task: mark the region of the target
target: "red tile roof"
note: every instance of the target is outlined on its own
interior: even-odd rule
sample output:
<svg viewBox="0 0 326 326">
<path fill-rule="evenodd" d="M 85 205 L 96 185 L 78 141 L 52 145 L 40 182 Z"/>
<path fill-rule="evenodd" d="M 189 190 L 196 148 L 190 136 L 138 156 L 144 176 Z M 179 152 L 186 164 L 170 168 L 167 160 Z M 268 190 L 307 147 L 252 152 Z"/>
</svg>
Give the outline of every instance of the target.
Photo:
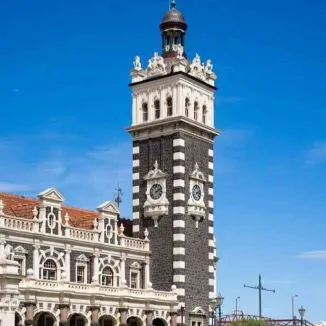
<svg viewBox="0 0 326 326">
<path fill-rule="evenodd" d="M 4 213 L 11 216 L 28 219 L 33 219 L 33 212 L 34 207 L 38 207 L 40 202 L 38 199 L 7 193 L 0 192 L 0 198 L 3 202 L 4 208 Z M 93 220 L 99 216 L 99 212 L 62 205 L 62 219 L 64 219 L 65 214 L 68 213 L 69 217 L 69 224 L 74 227 L 78 228 L 89 229 L 93 228 Z M 126 229 L 125 234 L 130 235 L 132 234 L 130 233 L 132 225 L 130 220 L 123 219 L 119 219 L 119 224 L 123 223 Z"/>
</svg>

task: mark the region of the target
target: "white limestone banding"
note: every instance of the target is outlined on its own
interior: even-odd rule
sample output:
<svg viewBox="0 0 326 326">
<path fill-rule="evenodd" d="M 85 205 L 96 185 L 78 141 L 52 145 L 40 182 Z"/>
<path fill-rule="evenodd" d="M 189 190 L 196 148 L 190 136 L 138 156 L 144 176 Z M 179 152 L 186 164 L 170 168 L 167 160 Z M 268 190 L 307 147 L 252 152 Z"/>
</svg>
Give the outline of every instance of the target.
<svg viewBox="0 0 326 326">
<path fill-rule="evenodd" d="M 139 180 L 139 173 L 133 173 L 133 180 Z"/>
<path fill-rule="evenodd" d="M 184 162 L 185 158 L 185 154 L 182 152 L 175 152 L 177 153 L 173 153 L 173 160 L 183 160 Z"/>
<path fill-rule="evenodd" d="M 209 201 L 208 204 L 209 208 L 214 208 L 214 202 L 213 201 Z"/>
<path fill-rule="evenodd" d="M 185 248 L 183 247 L 177 247 L 173 248 L 173 255 L 185 255 Z"/>
<path fill-rule="evenodd" d="M 214 166 L 213 162 L 209 162 L 208 164 L 208 168 L 211 170 L 215 169 L 214 168 Z"/>
<path fill-rule="evenodd" d="M 173 227 L 176 228 L 185 228 L 185 221 L 183 220 L 174 220 L 173 223 Z"/>
<path fill-rule="evenodd" d="M 132 153 L 135 154 L 139 154 L 140 150 L 139 146 L 134 146 L 136 147 L 133 147 Z"/>
<path fill-rule="evenodd" d="M 212 149 L 209 149 L 208 151 L 208 155 L 211 157 L 213 157 L 214 153 Z"/>
<path fill-rule="evenodd" d="M 185 240 L 185 234 L 181 233 L 177 234 L 173 234 L 173 241 L 180 241 L 184 242 Z"/>
<path fill-rule="evenodd" d="M 173 282 L 176 283 L 184 283 L 185 281 L 185 275 L 173 275 Z"/>
<path fill-rule="evenodd" d="M 140 227 L 139 224 L 133 224 L 132 229 L 134 233 L 136 233 L 140 231 Z"/>
<path fill-rule="evenodd" d="M 185 147 L 185 143 L 184 139 L 174 139 L 173 142 L 173 147 L 179 147 L 177 146 L 184 147 Z"/>
<path fill-rule="evenodd" d="M 139 162 L 138 158 L 137 160 L 133 160 L 133 162 L 132 166 L 135 167 L 139 167 L 140 162 Z"/>
<path fill-rule="evenodd" d="M 185 194 L 183 193 L 174 193 L 173 196 L 173 200 L 176 201 L 185 201 Z"/>
<path fill-rule="evenodd" d="M 208 194 L 212 196 L 214 195 L 214 189 L 213 188 L 209 188 L 208 190 Z"/>
<path fill-rule="evenodd" d="M 185 174 L 185 166 L 174 166 L 173 169 L 173 174 L 178 174 L 176 173 Z"/>
<path fill-rule="evenodd" d="M 175 179 L 177 180 L 173 180 L 173 185 L 174 189 L 175 187 L 179 187 L 184 188 L 185 186 L 185 181 L 182 179 Z"/>
<path fill-rule="evenodd" d="M 173 269 L 185 269 L 185 261 L 173 261 Z"/>
</svg>

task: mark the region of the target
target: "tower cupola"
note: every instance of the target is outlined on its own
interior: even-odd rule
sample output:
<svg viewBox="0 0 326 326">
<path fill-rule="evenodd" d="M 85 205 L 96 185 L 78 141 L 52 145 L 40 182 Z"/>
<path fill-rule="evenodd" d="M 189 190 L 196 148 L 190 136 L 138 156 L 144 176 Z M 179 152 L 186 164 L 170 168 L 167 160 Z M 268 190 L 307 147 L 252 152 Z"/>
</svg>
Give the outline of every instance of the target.
<svg viewBox="0 0 326 326">
<path fill-rule="evenodd" d="M 160 29 L 162 34 L 162 53 L 163 57 L 167 58 L 171 57 L 175 57 L 182 52 L 185 57 L 185 50 L 184 52 L 185 42 L 185 34 L 188 26 L 187 25 L 183 15 L 180 11 L 176 9 L 176 0 L 170 0 L 170 6 L 169 11 L 165 13 L 160 25 Z"/>
</svg>

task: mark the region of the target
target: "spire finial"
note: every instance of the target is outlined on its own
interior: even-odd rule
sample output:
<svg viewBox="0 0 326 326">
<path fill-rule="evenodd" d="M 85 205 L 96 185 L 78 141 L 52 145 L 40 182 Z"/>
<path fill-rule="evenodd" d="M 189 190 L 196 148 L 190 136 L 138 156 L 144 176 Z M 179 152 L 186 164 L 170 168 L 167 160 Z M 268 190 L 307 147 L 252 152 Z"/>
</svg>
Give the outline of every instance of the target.
<svg viewBox="0 0 326 326">
<path fill-rule="evenodd" d="M 170 10 L 173 9 L 177 8 L 176 7 L 176 0 L 170 0 Z"/>
</svg>

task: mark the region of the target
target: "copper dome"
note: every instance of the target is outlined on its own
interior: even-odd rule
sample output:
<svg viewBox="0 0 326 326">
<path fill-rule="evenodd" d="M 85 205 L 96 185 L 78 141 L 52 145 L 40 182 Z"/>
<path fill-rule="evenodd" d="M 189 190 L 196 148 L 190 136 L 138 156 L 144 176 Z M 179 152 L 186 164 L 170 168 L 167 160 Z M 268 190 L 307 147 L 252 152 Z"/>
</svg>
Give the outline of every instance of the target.
<svg viewBox="0 0 326 326">
<path fill-rule="evenodd" d="M 186 31 L 187 27 L 183 14 L 181 12 L 174 8 L 172 8 L 165 14 L 161 22 L 160 27 L 161 31 L 171 28 L 178 28 L 184 30 L 182 31 Z"/>
</svg>

